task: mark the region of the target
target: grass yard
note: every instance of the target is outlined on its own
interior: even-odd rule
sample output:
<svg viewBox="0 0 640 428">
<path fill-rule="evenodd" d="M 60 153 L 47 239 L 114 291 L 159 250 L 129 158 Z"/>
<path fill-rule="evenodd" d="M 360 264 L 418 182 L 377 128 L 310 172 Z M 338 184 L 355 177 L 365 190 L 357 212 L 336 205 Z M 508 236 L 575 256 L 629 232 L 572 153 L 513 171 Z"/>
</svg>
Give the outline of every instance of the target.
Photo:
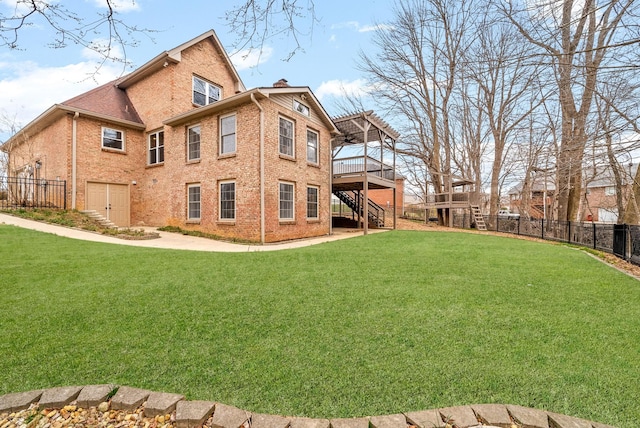
<svg viewBox="0 0 640 428">
<path fill-rule="evenodd" d="M 396 231 L 285 251 L 249 253 L 208 253 L 145 249 L 72 240 L 0 225 L 0 394 L 65 385 L 108 383 L 186 394 L 187 398 L 217 401 L 256 412 L 317 417 L 344 417 L 385 414 L 473 403 L 510 403 L 545 409 L 623 427 L 632 427 L 640 418 L 640 282 L 602 264 L 580 251 L 562 246 L 478 234 Z"/>
</svg>

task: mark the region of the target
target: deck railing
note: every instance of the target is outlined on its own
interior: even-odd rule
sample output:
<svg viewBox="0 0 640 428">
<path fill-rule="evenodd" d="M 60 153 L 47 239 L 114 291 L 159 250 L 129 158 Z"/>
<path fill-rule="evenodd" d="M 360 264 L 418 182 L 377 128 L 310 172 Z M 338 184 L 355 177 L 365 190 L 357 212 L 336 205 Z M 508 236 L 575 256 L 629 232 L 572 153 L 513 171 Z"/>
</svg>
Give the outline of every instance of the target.
<svg viewBox="0 0 640 428">
<path fill-rule="evenodd" d="M 377 160 L 370 157 L 366 157 L 366 163 L 364 155 L 359 157 L 351 157 L 336 159 L 333 162 L 333 172 L 334 176 L 354 176 L 361 175 L 366 171 L 368 175 L 373 175 L 387 180 L 394 181 L 394 172 L 393 167 L 385 164 Z"/>
<path fill-rule="evenodd" d="M 468 207 L 472 201 L 471 194 L 470 192 L 453 192 L 451 193 L 445 193 L 431 194 L 427 195 L 426 207 L 429 208 L 462 207 Z"/>
</svg>

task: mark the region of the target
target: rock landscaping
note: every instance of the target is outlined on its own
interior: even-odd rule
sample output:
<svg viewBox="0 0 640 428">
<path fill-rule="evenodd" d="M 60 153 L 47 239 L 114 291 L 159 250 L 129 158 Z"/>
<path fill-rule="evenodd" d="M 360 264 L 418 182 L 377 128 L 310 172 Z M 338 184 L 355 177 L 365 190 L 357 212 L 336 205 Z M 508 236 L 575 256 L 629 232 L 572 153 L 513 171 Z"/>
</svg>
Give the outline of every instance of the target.
<svg viewBox="0 0 640 428">
<path fill-rule="evenodd" d="M 82 387 L 63 387 L 9 394 L 0 397 L 0 428 L 134 428 L 194 428 L 198 427 L 213 428 L 537 428 L 614 428 L 607 425 L 567 416 L 519 406 L 491 404 L 461 406 L 391 415 L 344 419 L 318 419 L 257 414 L 219 403 L 204 401 L 186 401 L 182 395 L 148 391 L 125 386 L 95 385 Z"/>
</svg>

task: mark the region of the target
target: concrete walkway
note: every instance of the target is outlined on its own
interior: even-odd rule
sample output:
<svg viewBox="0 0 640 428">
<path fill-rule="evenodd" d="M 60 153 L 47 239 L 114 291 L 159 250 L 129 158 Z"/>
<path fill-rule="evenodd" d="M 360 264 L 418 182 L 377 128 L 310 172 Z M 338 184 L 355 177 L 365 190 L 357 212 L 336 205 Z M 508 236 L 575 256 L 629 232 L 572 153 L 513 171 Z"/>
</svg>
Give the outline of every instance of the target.
<svg viewBox="0 0 640 428">
<path fill-rule="evenodd" d="M 16 217 L 0 213 L 0 224 L 6 224 L 75 239 L 114 244 L 153 248 L 189 250 L 196 251 L 223 252 L 238 252 L 271 251 L 304 247 L 321 243 L 364 235 L 362 230 L 348 229 L 335 229 L 332 235 L 271 244 L 259 245 L 236 244 L 227 242 L 167 232 L 162 232 L 150 227 L 142 227 L 147 232 L 154 232 L 160 235 L 159 239 L 136 240 L 128 240 L 86 231 Z M 373 233 L 385 232 L 385 230 L 376 229 L 368 232 Z"/>
</svg>

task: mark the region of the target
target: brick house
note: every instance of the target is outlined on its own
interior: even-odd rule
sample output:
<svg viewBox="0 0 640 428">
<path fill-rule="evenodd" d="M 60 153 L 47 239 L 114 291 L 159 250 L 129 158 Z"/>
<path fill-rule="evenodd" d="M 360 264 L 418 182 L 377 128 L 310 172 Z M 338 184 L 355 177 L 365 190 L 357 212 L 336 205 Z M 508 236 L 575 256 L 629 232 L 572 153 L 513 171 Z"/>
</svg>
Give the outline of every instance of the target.
<svg viewBox="0 0 640 428">
<path fill-rule="evenodd" d="M 171 50 L 163 52 L 128 75 L 51 107 L 13 136 L 1 148 L 9 154 L 9 175 L 34 177 L 36 183 L 40 180 L 66 180 L 66 208 L 95 211 L 118 226 L 176 226 L 231 238 L 263 243 L 325 235 L 331 233 L 332 143 L 340 131 L 308 87 L 291 87 L 283 79 L 272 86 L 247 90 L 215 33 L 211 30 Z"/>
<path fill-rule="evenodd" d="M 50 108 L 12 137 L 2 148 L 9 153 L 11 176 L 38 167 L 38 179 L 67 180 L 67 206 L 72 209 L 96 211 L 119 226 L 172 225 L 227 237 L 259 242 L 270 242 L 328 234 L 330 230 L 331 158 L 331 139 L 340 132 L 308 87 L 291 87 L 282 80 L 276 86 L 247 90 L 214 32 L 210 31 L 171 50 L 162 53 L 128 75 Z"/>
<path fill-rule="evenodd" d="M 616 223 L 618 219 L 617 190 L 614 175 L 610 167 L 599 167 L 595 168 L 584 168 L 583 173 L 584 181 L 579 213 L 580 221 L 593 222 Z M 531 186 L 531 192 L 529 196 L 529 214 L 531 218 L 540 219 L 544 218 L 545 214 L 552 213 L 555 208 L 555 177 L 553 173 L 533 175 Z M 621 189 L 623 203 L 628 203 L 632 184 L 637 172 L 638 164 L 632 164 L 620 170 L 622 188 Z M 509 207 L 514 211 L 523 214 L 520 206 L 523 199 L 522 185 L 518 185 L 509 191 L 510 200 Z"/>
</svg>

